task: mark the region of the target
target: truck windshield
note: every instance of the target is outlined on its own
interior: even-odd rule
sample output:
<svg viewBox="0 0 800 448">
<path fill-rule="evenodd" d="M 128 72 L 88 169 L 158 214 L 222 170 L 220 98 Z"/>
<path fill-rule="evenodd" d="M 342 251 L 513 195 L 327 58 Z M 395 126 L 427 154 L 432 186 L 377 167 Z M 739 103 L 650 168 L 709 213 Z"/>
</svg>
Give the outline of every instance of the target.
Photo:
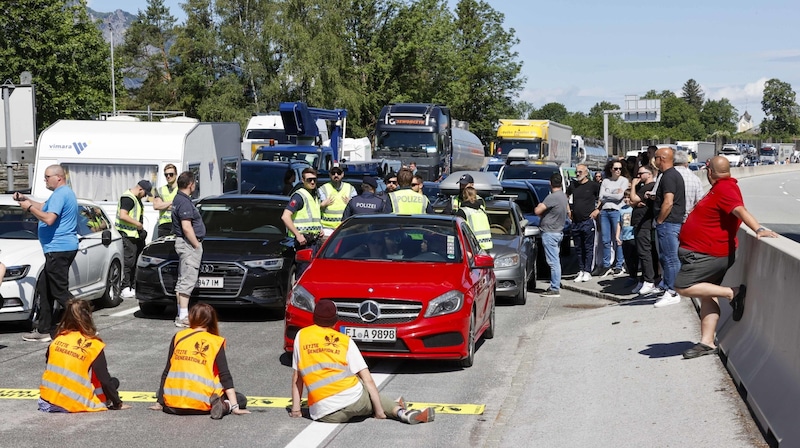
<svg viewBox="0 0 800 448">
<path fill-rule="evenodd" d="M 498 142 L 496 146 L 496 155 L 507 155 L 512 149 L 522 148 L 527 150 L 529 155 L 533 156 L 536 160 L 540 157 L 541 142 L 536 142 L 520 140 L 511 140 L 503 139 Z"/>
<path fill-rule="evenodd" d="M 424 153 L 437 153 L 436 133 L 428 132 L 413 132 L 383 131 L 378 134 L 376 145 L 376 151 L 394 151 Z"/>
<path fill-rule="evenodd" d="M 760 150 L 760 154 L 762 155 L 769 156 L 774 156 L 776 155 L 776 151 L 774 149 L 770 148 L 763 148 Z"/>
<path fill-rule="evenodd" d="M 252 140 L 275 140 L 277 144 L 296 144 L 296 136 L 287 136 L 284 130 L 280 129 L 251 129 L 246 131 L 245 139 Z"/>
</svg>

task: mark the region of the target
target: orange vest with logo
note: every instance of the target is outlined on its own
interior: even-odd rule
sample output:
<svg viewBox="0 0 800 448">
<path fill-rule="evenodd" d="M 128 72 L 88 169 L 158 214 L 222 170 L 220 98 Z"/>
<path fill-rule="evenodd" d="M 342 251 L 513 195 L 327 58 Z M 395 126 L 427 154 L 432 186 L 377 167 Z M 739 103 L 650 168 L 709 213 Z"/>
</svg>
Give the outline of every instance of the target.
<svg viewBox="0 0 800 448">
<path fill-rule="evenodd" d="M 350 341 L 348 336 L 331 328 L 313 325 L 300 330 L 296 336 L 299 340 L 299 355 L 298 370 L 308 391 L 308 405 L 313 406 L 316 402 L 353 387 L 359 383 L 356 376 L 349 372 L 347 361 L 347 352 Z"/>
<path fill-rule="evenodd" d="M 94 412 L 107 410 L 103 393 L 98 381 L 91 369 L 91 365 L 106 345 L 100 340 L 85 336 L 81 332 L 74 331 L 57 336 L 51 343 L 48 349 L 48 359 L 45 372 L 42 377 L 40 388 L 40 397 L 50 403 L 65 409 L 70 412 Z"/>
<path fill-rule="evenodd" d="M 206 411 L 211 409 L 210 401 L 212 396 L 221 394 L 222 390 L 215 364 L 216 356 L 225 343 L 225 339 L 207 332 L 190 329 L 186 329 L 177 333 L 174 337 L 175 345 L 173 353 L 169 361 L 170 367 L 163 388 L 163 399 L 165 405 L 173 408 L 190 409 Z"/>
</svg>

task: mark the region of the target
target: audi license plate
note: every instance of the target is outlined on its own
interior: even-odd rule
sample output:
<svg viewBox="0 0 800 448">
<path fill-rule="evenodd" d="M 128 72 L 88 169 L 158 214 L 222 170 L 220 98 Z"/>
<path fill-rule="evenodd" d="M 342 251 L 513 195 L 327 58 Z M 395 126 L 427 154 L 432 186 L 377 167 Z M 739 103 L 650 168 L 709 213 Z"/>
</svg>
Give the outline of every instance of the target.
<svg viewBox="0 0 800 448">
<path fill-rule="evenodd" d="M 218 289 L 222 289 L 224 286 L 223 277 L 200 277 L 198 280 L 198 287 L 203 288 Z"/>
<path fill-rule="evenodd" d="M 396 342 L 396 328 L 384 328 L 386 327 L 376 328 L 350 327 L 341 327 L 341 332 L 347 335 L 356 341 L 369 342 Z"/>
</svg>

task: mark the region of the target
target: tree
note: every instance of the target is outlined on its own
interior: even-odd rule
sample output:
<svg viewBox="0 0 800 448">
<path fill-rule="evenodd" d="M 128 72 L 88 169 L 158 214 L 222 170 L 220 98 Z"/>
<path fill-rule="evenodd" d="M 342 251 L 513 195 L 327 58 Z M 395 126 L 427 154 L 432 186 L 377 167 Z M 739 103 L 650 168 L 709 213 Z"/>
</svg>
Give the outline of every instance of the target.
<svg viewBox="0 0 800 448">
<path fill-rule="evenodd" d="M 726 132 L 730 134 L 736 133 L 736 124 L 738 116 L 737 110 L 731 104 L 728 99 L 724 98 L 718 100 L 706 100 L 700 112 L 700 120 L 706 129 L 706 133 L 710 135 L 721 132 Z"/>
<path fill-rule="evenodd" d="M 187 15 L 186 24 L 178 29 L 175 44 L 171 49 L 177 61 L 174 65 L 174 70 L 177 93 L 177 107 L 185 112 L 190 116 L 205 119 L 198 114 L 198 106 L 207 98 L 216 79 L 221 76 L 219 63 L 218 42 L 216 28 L 212 17 L 210 0 L 188 0 L 182 6 Z"/>
<path fill-rule="evenodd" d="M 568 117 L 569 113 L 564 105 L 560 103 L 552 102 L 544 105 L 539 109 L 531 113 L 531 118 L 533 119 L 552 120 L 561 123 Z"/>
<path fill-rule="evenodd" d="M 4 2 L 0 16 L 0 35 L 4 37 L 0 46 L 0 77 L 16 81 L 22 71 L 31 71 L 36 89 L 37 127 L 40 131 L 59 119 L 89 119 L 111 109 L 111 99 L 110 50 L 103 40 L 100 31 L 87 14 L 85 1 L 74 2 L 63 0 L 18 0 L 10 2 Z"/>
<path fill-rule="evenodd" d="M 694 79 L 690 79 L 683 85 L 681 98 L 694 108 L 698 112 L 700 112 L 704 103 L 704 93 L 698 83 Z"/>
<path fill-rule="evenodd" d="M 793 136 L 797 134 L 800 127 L 798 123 L 798 118 L 795 112 L 796 102 L 796 94 L 789 83 L 783 82 L 775 78 L 766 81 L 763 93 L 762 108 L 767 117 L 761 122 L 762 133 L 778 138 Z"/>
</svg>

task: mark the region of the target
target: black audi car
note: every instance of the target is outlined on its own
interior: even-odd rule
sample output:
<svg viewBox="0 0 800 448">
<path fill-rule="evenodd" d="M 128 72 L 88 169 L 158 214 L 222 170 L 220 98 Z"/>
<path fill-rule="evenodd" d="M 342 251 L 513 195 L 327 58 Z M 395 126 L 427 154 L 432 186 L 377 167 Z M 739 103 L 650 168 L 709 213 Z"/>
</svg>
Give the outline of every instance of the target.
<svg viewBox="0 0 800 448">
<path fill-rule="evenodd" d="M 287 204 L 288 197 L 268 195 L 224 195 L 201 199 L 197 205 L 206 228 L 206 236 L 203 242 L 203 254 L 198 283 L 190 300 L 208 303 L 214 306 L 250 306 L 284 309 L 287 292 L 292 286 L 295 274 L 295 249 L 280 218 Z M 166 306 L 176 302 L 174 289 L 178 275 L 178 256 L 174 249 L 174 235 L 153 240 L 137 259 L 136 296 L 143 314 L 161 314 Z"/>
</svg>

